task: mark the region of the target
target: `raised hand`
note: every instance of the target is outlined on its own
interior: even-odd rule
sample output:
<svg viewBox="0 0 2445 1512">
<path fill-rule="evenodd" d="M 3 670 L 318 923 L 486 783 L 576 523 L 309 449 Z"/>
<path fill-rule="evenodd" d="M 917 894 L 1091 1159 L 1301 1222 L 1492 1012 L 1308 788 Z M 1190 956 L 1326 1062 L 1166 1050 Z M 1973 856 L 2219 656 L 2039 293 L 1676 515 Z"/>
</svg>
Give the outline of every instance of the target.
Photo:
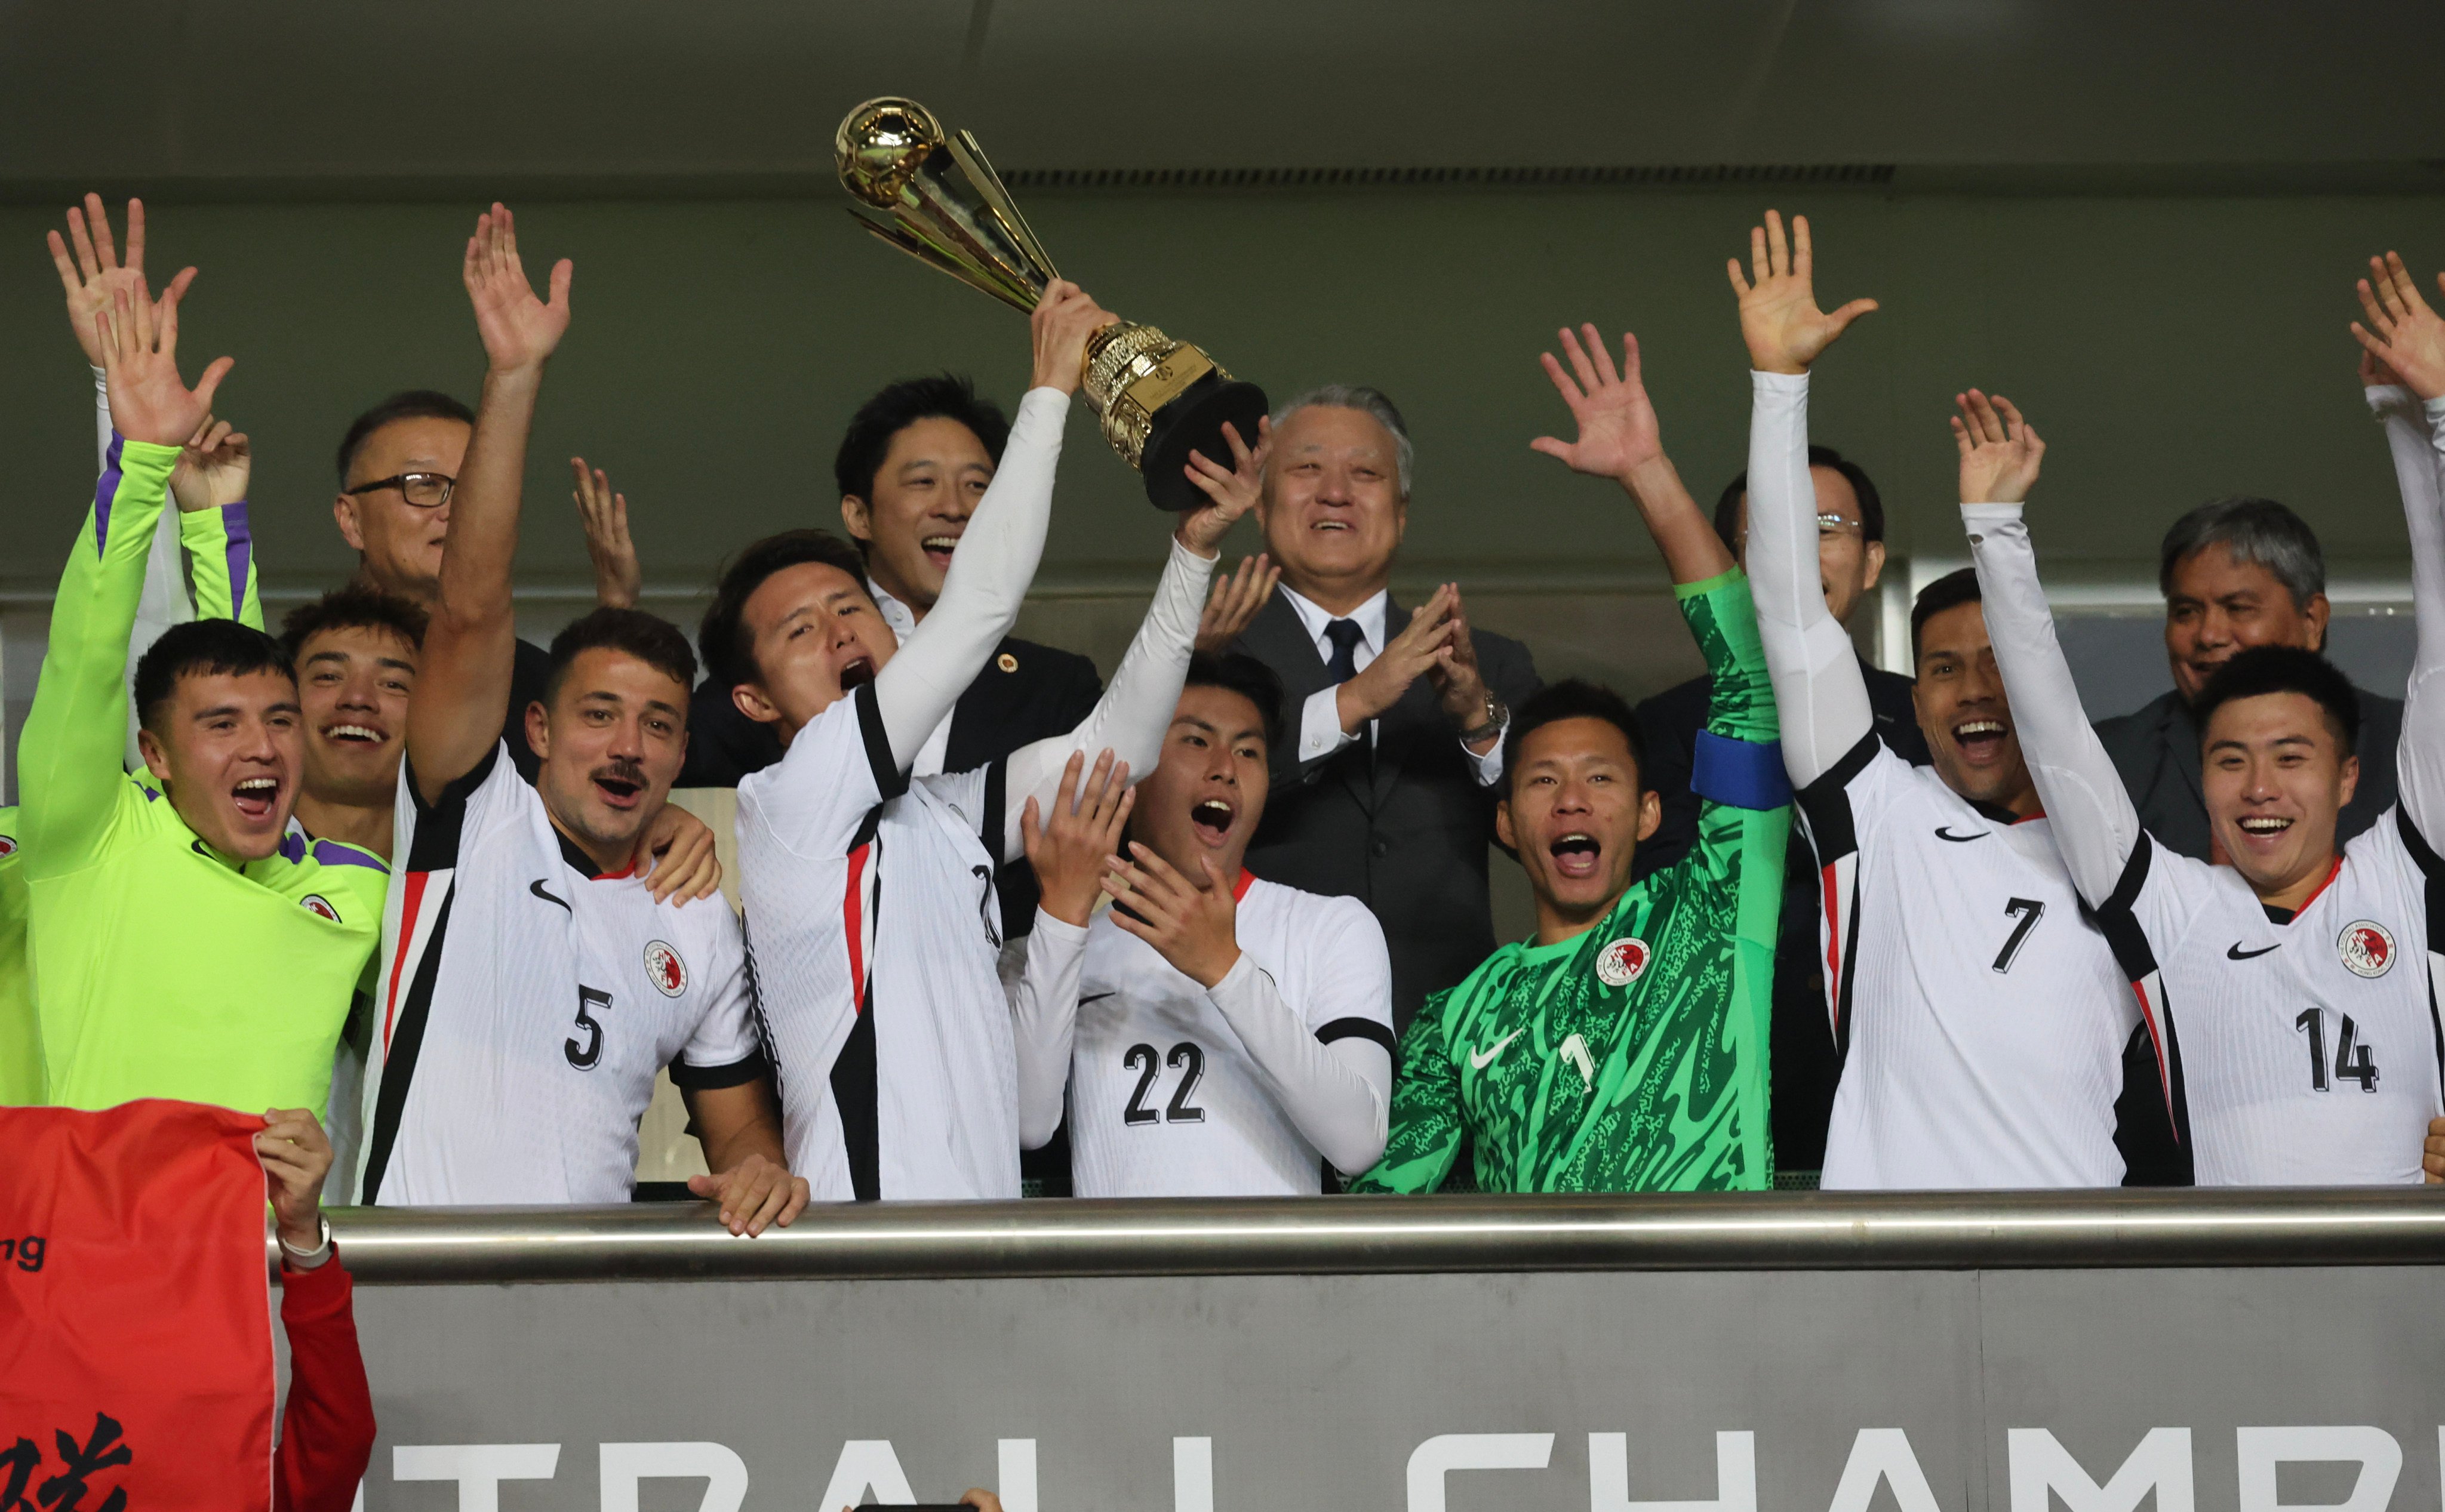
<svg viewBox="0 0 2445 1512">
<path fill-rule="evenodd" d="M 1257 504 L 1262 490 L 1263 468 L 1270 452 L 1270 420 L 1260 417 L 1258 443 L 1252 452 L 1230 422 L 1223 422 L 1222 436 L 1232 454 L 1233 467 L 1226 471 L 1219 463 L 1193 450 L 1185 470 L 1189 480 L 1207 495 L 1209 502 L 1183 515 L 1176 533 L 1183 544 L 1201 556 L 1214 557 L 1232 526 Z"/>
<path fill-rule="evenodd" d="M 573 271 L 573 262 L 564 257 L 550 270 L 548 301 L 536 296 L 519 259 L 513 214 L 497 201 L 479 218 L 465 250 L 462 275 L 491 366 L 498 372 L 538 371 L 552 354 L 568 328 L 570 313 L 569 297 Z"/>
<path fill-rule="evenodd" d="M 1618 373 L 1595 324 L 1584 324 L 1585 345 L 1567 327 L 1558 333 L 1570 362 L 1570 372 L 1551 352 L 1540 354 L 1545 371 L 1571 412 L 1578 430 L 1577 441 L 1567 443 L 1551 435 L 1531 441 L 1532 450 L 1558 458 L 1577 472 L 1628 482 L 1635 470 L 1663 457 L 1658 419 L 1642 382 L 1640 350 L 1634 334 L 1623 334 L 1623 362 Z"/>
<path fill-rule="evenodd" d="M 48 248 L 65 289 L 70 327 L 90 366 L 104 366 L 95 320 L 109 308 L 115 291 L 134 289 L 142 281 L 145 242 L 144 211 L 140 199 L 130 199 L 127 206 L 126 256 L 121 263 L 104 206 L 99 195 L 88 193 L 82 210 L 72 207 L 67 213 L 68 241 L 55 232 L 47 233 Z M 182 297 L 196 272 L 191 266 L 175 275 L 168 289 Z"/>
<path fill-rule="evenodd" d="M 589 468 L 583 457 L 570 457 L 574 485 L 572 499 L 576 504 L 596 579 L 598 605 L 612 607 L 634 607 L 642 594 L 642 569 L 629 533 L 625 495 L 613 492 L 603 470 Z"/>
<path fill-rule="evenodd" d="M 230 424 L 208 416 L 185 444 L 171 476 L 171 489 L 179 512 L 194 513 L 245 501 L 251 474 L 251 444 L 246 434 L 234 432 Z"/>
<path fill-rule="evenodd" d="M 1119 318 L 1103 309 L 1076 285 L 1056 278 L 1050 283 L 1030 318 L 1034 359 L 1030 388 L 1049 387 L 1073 395 L 1083 382 L 1086 344 L 1094 331 L 1117 322 Z"/>
<path fill-rule="evenodd" d="M 253 1146 L 263 1168 L 281 1240 L 292 1250 L 312 1251 L 321 1245 L 321 1191 L 335 1158 L 329 1141 L 311 1112 L 306 1109 L 267 1110 L 264 1129 L 253 1136 Z"/>
<path fill-rule="evenodd" d="M 1794 217 L 1792 245 L 1787 247 L 1779 212 L 1768 209 L 1764 227 L 1751 229 L 1750 276 L 1745 276 L 1737 258 L 1727 261 L 1727 272 L 1738 300 L 1743 335 L 1754 368 L 1765 372 L 1801 374 L 1859 316 L 1880 308 L 1875 299 L 1856 299 L 1828 314 L 1820 309 L 1813 288 L 1813 250 L 1807 218 Z"/>
<path fill-rule="evenodd" d="M 2424 401 L 2445 396 L 2445 325 L 2423 299 L 2398 253 L 2390 252 L 2382 258 L 2370 258 L 2371 277 L 2358 281 L 2356 290 L 2367 323 L 2353 322 L 2350 330 L 2374 364 L 2382 367 Z M 2439 274 L 2440 288 L 2445 288 L 2445 274 Z"/>
<path fill-rule="evenodd" d="M 1950 420 L 1959 456 L 1960 501 L 1966 503 L 2023 503 L 2039 475 L 2045 445 L 2009 400 L 1998 395 L 1991 399 L 1975 388 L 1955 397 L 1959 413 Z"/>
<path fill-rule="evenodd" d="M 1270 599 L 1280 579 L 1282 569 L 1272 565 L 1268 555 L 1263 553 L 1243 559 L 1234 573 L 1217 580 L 1202 615 L 1194 647 L 1200 653 L 1222 656 L 1252 622 Z"/>
<path fill-rule="evenodd" d="M 1111 919 L 1120 928 L 1147 942 L 1177 970 L 1210 990 L 1229 973 L 1241 956 L 1235 934 L 1236 904 L 1231 887 L 1216 873 L 1209 856 L 1197 855 L 1198 878 L 1185 878 L 1148 846 L 1131 841 L 1128 849 L 1133 861 L 1112 856 L 1102 887 L 1117 903 Z"/>
<path fill-rule="evenodd" d="M 185 387 L 175 362 L 180 295 L 176 288 L 164 293 L 158 306 L 150 298 L 140 275 L 132 288 L 115 290 L 110 307 L 96 319 L 97 337 L 105 375 L 113 427 L 123 438 L 169 446 L 183 446 L 210 416 L 214 395 L 235 363 L 223 356 L 209 364 L 193 391 Z"/>
<path fill-rule="evenodd" d="M 1100 888 L 1104 869 L 1120 846 L 1135 795 L 1128 781 L 1129 768 L 1107 748 L 1081 783 L 1087 755 L 1082 751 L 1071 755 L 1048 817 L 1041 815 L 1037 797 L 1029 796 L 1020 816 L 1025 853 L 1040 886 L 1040 906 L 1049 916 L 1078 927 L 1086 927 Z"/>
</svg>

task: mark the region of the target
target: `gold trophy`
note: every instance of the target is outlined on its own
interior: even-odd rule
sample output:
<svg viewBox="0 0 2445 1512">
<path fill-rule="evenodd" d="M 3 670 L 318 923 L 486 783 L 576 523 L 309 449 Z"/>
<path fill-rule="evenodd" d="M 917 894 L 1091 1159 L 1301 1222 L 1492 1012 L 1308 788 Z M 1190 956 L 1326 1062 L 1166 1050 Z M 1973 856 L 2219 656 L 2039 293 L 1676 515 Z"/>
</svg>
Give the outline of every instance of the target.
<svg viewBox="0 0 2445 1512">
<path fill-rule="evenodd" d="M 856 199 L 849 211 L 867 229 L 904 251 L 1023 312 L 1032 310 L 1057 271 L 970 131 L 946 134 L 930 110 L 911 100 L 884 97 L 858 105 L 843 121 L 834 140 L 840 180 Z M 1268 401 L 1260 388 L 1235 379 L 1196 345 L 1172 339 L 1157 327 L 1122 321 L 1098 330 L 1087 343 L 1081 385 L 1111 448 L 1145 477 L 1148 495 L 1160 508 L 1185 512 L 1208 501 L 1184 474 L 1191 450 L 1228 467 L 1232 454 L 1221 432 L 1225 420 L 1253 447 Z"/>
</svg>

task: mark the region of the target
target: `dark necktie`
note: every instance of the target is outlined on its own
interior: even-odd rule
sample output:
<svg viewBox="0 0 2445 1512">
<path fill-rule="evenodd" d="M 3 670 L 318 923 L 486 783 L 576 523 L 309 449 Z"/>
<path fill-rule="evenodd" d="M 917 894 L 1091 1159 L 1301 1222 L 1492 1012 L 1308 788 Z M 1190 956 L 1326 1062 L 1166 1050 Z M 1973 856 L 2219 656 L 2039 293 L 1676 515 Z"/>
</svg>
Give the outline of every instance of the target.
<svg viewBox="0 0 2445 1512">
<path fill-rule="evenodd" d="M 1325 636 L 1332 643 L 1333 650 L 1327 662 L 1328 674 L 1335 686 L 1356 676 L 1355 651 L 1363 639 L 1363 632 L 1353 619 L 1334 619 L 1325 626 Z"/>
</svg>

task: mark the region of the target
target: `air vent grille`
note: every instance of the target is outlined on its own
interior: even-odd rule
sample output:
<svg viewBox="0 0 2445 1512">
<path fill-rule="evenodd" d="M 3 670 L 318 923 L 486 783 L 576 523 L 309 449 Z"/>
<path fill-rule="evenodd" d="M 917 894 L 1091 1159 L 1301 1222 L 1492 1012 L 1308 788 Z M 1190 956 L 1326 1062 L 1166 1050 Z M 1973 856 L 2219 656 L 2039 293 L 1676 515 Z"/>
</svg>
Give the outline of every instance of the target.
<svg viewBox="0 0 2445 1512">
<path fill-rule="evenodd" d="M 1478 188 L 1685 187 L 1776 185 L 1881 187 L 1892 184 L 1896 166 L 1889 164 L 1412 167 L 1018 168 L 1003 171 L 1004 180 L 1016 191 L 1073 190 L 1222 190 Z"/>
</svg>

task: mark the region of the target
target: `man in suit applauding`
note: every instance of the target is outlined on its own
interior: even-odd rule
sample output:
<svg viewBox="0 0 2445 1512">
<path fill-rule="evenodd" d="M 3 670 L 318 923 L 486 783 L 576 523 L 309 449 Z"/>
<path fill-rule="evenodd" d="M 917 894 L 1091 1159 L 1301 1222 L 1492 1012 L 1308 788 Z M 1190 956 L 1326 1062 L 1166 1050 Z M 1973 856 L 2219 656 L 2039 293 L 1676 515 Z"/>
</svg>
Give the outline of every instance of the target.
<svg viewBox="0 0 2445 1512">
<path fill-rule="evenodd" d="M 1372 387 L 1331 385 L 1298 397 L 1274 417 L 1260 519 L 1281 583 L 1234 646 L 1268 664 L 1285 685 L 1285 709 L 1271 758 L 1272 794 L 1246 865 L 1266 881 L 1366 902 L 1383 927 L 1391 956 L 1394 1030 L 1404 1030 L 1427 994 L 1456 983 L 1494 949 L 1486 862 L 1509 711 L 1540 686 L 1525 645 L 1470 626 L 1457 585 L 1441 585 L 1422 607 L 1402 610 L 1388 589 L 1410 499 L 1412 445 L 1398 409 Z"/>
</svg>

